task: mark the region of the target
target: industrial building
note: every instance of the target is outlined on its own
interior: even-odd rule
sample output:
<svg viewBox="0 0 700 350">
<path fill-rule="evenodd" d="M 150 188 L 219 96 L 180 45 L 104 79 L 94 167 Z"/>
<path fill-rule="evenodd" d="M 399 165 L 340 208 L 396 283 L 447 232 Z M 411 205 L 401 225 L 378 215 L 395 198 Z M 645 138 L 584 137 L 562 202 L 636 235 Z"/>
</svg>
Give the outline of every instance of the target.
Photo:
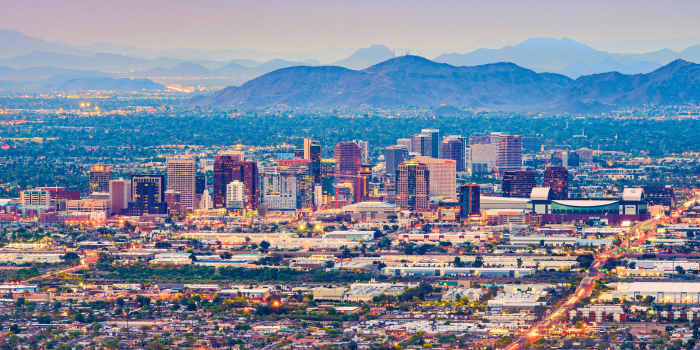
<svg viewBox="0 0 700 350">
<path fill-rule="evenodd" d="M 514 309 L 521 310 L 533 310 L 536 306 L 545 304 L 545 302 L 541 301 L 548 293 L 544 291 L 530 291 L 526 292 L 503 293 L 496 295 L 494 299 L 487 301 L 487 306 L 490 312 L 495 313 L 499 313 L 504 310 Z"/>
<path fill-rule="evenodd" d="M 617 290 L 612 292 L 612 298 L 635 300 L 639 298 L 648 296 L 653 297 L 656 303 L 696 303 L 700 302 L 700 283 L 670 282 L 635 282 L 631 283 L 617 283 Z"/>
<path fill-rule="evenodd" d="M 500 277 L 524 277 L 532 274 L 535 269 L 527 268 L 499 268 L 451 267 L 388 267 L 383 269 L 383 274 L 390 276 L 396 275 L 407 276 L 424 276 L 428 277 L 449 276 L 457 277 L 458 276 L 477 276 Z"/>
<path fill-rule="evenodd" d="M 462 298 L 466 297 L 470 302 L 479 301 L 482 295 L 482 290 L 479 288 L 451 288 L 442 295 L 441 300 L 446 301 L 454 302 L 458 301 Z"/>
</svg>

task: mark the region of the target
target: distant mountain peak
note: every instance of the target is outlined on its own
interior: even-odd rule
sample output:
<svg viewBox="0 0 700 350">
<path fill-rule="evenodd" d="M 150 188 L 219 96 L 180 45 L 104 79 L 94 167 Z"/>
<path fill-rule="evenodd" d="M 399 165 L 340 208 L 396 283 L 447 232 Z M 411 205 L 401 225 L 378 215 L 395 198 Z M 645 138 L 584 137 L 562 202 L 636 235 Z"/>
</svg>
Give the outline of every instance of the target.
<svg viewBox="0 0 700 350">
<path fill-rule="evenodd" d="M 332 65 L 348 68 L 348 69 L 361 70 L 395 57 L 394 52 L 384 45 L 374 44 L 367 48 L 362 48 L 357 50 L 346 59 L 333 63 Z"/>
</svg>

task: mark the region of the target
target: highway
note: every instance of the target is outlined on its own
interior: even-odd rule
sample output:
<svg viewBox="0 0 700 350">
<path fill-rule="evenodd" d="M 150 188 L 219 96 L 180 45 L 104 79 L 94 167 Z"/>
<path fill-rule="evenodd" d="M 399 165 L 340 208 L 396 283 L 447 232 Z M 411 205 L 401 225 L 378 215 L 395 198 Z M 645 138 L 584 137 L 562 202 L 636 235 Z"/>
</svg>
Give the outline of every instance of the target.
<svg viewBox="0 0 700 350">
<path fill-rule="evenodd" d="M 514 350 L 522 348 L 524 344 L 528 342 L 532 343 L 545 335 L 547 330 L 558 324 L 561 317 L 568 317 L 568 313 L 578 301 L 590 296 L 593 290 L 596 280 L 600 279 L 604 274 L 599 271 L 610 257 L 624 256 L 628 242 L 627 240 L 623 240 L 619 247 L 615 246 L 608 250 L 597 254 L 594 261 L 590 266 L 588 276 L 584 277 L 575 291 L 566 302 L 553 312 L 545 319 L 536 325 L 530 328 L 527 333 L 521 336 L 512 343 L 507 349 Z M 633 236 L 629 237 L 629 243 L 632 246 L 643 244 L 647 238 L 646 230 L 653 228 L 657 224 L 661 222 L 660 220 L 652 219 L 637 223 L 632 231 Z"/>
<path fill-rule="evenodd" d="M 21 282 L 22 284 L 26 284 L 36 280 L 39 280 L 52 277 L 52 276 L 61 274 L 62 273 L 70 273 L 82 270 L 86 267 L 89 267 L 90 264 L 95 263 L 98 259 L 98 257 L 90 257 L 86 258 L 82 258 L 80 264 L 57 272 L 48 273 L 38 276 L 31 278 Z"/>
</svg>

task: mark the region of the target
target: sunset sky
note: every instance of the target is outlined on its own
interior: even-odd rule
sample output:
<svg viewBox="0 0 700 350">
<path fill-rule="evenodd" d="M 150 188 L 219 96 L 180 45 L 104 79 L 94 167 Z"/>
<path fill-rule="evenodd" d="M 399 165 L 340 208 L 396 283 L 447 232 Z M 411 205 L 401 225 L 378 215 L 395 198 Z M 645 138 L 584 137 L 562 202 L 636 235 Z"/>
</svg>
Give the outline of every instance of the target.
<svg viewBox="0 0 700 350">
<path fill-rule="evenodd" d="M 301 40 L 302 51 L 315 50 L 334 46 L 347 48 L 364 47 L 377 43 L 389 46 L 418 47 L 429 49 L 461 49 L 485 39 L 514 43 L 533 37 L 567 37 L 580 42 L 666 39 L 695 37 L 700 31 L 700 1 L 595 0 L 577 1 L 547 0 L 538 1 L 516 0 L 439 1 L 381 0 L 328 1 L 298 0 L 281 1 L 261 0 L 250 1 L 208 0 L 190 1 L 174 0 L 0 0 L 3 16 L 0 28 L 16 30 L 51 41 L 60 40 L 73 44 L 104 42 L 159 49 L 185 47 L 212 49 L 245 48 L 273 51 L 297 51 Z"/>
</svg>

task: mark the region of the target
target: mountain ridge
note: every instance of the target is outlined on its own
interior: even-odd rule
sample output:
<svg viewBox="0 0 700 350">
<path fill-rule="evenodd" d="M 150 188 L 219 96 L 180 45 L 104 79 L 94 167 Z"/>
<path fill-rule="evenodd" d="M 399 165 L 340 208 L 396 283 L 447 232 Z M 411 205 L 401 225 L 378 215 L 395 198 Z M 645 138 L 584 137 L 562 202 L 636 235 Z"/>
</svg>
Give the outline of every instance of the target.
<svg viewBox="0 0 700 350">
<path fill-rule="evenodd" d="M 625 75 L 615 72 L 584 76 L 574 80 L 560 74 L 535 72 L 512 63 L 495 63 L 472 67 L 457 67 L 414 56 L 401 56 L 378 64 L 363 70 L 353 70 L 333 66 L 311 67 L 294 67 L 277 70 L 247 82 L 238 87 L 228 87 L 212 95 L 193 98 L 188 103 L 192 105 L 215 106 L 235 106 L 242 109 L 256 109 L 279 106 L 358 107 L 364 105 L 377 107 L 418 106 L 438 106 L 443 105 L 501 110 L 520 110 L 582 113 L 607 111 L 617 105 L 671 104 L 700 103 L 700 65 L 679 60 L 646 74 Z"/>
</svg>

